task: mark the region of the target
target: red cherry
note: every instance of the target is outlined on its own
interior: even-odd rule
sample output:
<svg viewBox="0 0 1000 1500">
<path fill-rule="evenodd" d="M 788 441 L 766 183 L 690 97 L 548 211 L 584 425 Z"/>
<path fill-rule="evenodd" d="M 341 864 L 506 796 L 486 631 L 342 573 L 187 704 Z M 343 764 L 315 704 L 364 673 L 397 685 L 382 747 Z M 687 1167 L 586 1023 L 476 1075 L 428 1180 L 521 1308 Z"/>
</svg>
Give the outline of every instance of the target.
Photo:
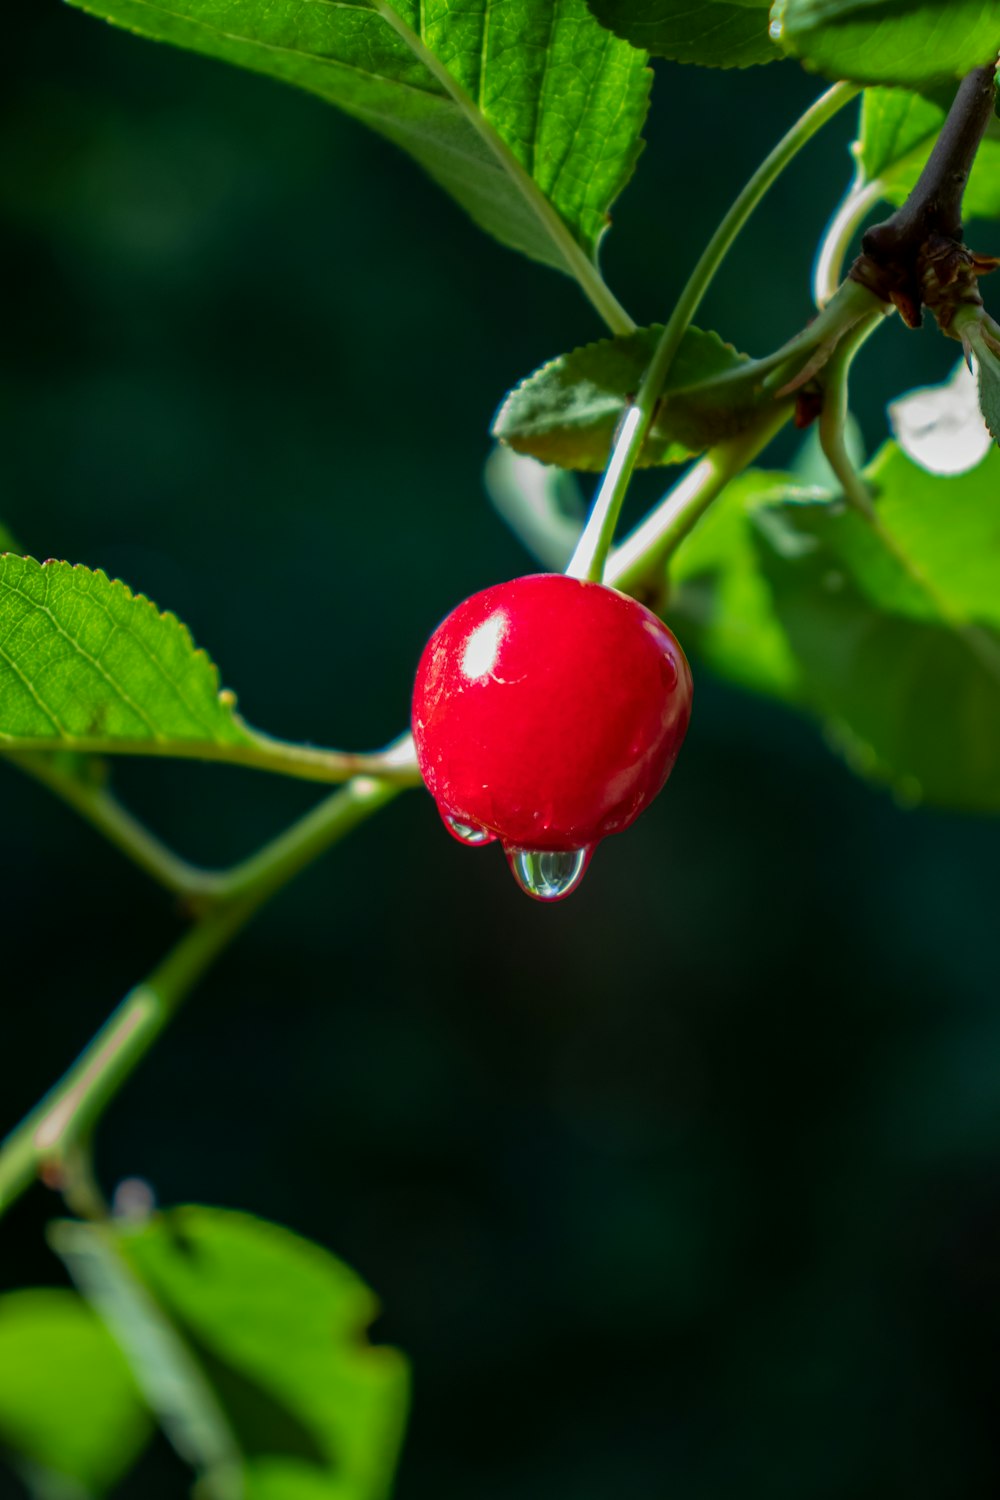
<svg viewBox="0 0 1000 1500">
<path fill-rule="evenodd" d="M 412 726 L 421 773 L 450 831 L 467 844 L 501 839 L 515 875 L 528 893 L 549 901 L 568 894 L 580 881 L 594 846 L 604 837 L 627 828 L 660 791 L 676 759 L 689 722 L 692 691 L 690 670 L 678 641 L 658 617 L 634 600 L 606 586 L 557 574 L 525 576 L 484 590 L 461 603 L 433 633 L 420 659 L 413 697 Z"/>
</svg>

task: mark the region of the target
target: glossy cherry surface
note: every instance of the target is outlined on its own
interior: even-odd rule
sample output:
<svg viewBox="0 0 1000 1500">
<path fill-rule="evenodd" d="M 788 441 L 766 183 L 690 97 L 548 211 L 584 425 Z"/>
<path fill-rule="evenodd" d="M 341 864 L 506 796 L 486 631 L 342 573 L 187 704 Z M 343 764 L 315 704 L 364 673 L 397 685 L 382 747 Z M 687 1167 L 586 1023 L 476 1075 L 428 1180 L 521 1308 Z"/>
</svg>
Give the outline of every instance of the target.
<svg viewBox="0 0 1000 1500">
<path fill-rule="evenodd" d="M 692 689 L 689 667 L 676 638 L 657 616 L 634 600 L 606 586 L 555 574 L 525 576 L 484 590 L 461 603 L 434 632 L 423 653 L 415 678 L 412 725 L 422 775 L 450 831 L 467 844 L 502 840 L 518 882 L 541 899 L 557 899 L 578 884 L 587 862 L 554 858 L 571 851 L 590 851 L 601 838 L 628 827 L 661 789 L 675 761 L 689 721 Z M 552 871 L 576 871 L 561 891 Z M 553 855 L 548 864 L 523 858 L 524 851 Z"/>
</svg>

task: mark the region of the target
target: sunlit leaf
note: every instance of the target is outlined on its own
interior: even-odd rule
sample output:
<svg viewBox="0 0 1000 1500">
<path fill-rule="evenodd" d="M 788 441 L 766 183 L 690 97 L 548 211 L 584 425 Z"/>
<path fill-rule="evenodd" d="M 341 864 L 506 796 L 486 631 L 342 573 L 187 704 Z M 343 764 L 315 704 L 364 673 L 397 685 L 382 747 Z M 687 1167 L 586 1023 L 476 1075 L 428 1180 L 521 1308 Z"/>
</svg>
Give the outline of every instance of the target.
<svg viewBox="0 0 1000 1500">
<path fill-rule="evenodd" d="M 973 68 L 995 60 L 1000 42 L 1000 0 L 866 0 L 777 0 L 773 8 L 774 26 L 782 45 L 810 67 L 835 78 L 867 84 L 899 84 L 913 87 L 962 77 Z"/>
<path fill-rule="evenodd" d="M 11 1292 L 0 1296 L 0 1444 L 19 1465 L 51 1476 L 53 1489 L 60 1479 L 77 1484 L 82 1495 L 104 1495 L 133 1464 L 151 1432 L 151 1423 L 125 1359 L 115 1341 L 88 1305 L 72 1291 L 46 1288 Z"/>
<path fill-rule="evenodd" d="M 254 738 L 234 712 L 231 696 L 220 695 L 217 669 L 204 652 L 196 649 L 187 630 L 173 615 L 160 613 L 151 602 L 101 573 L 55 561 L 43 564 L 8 554 L 0 559 L 0 746 L 81 749 L 118 744 L 139 749 L 170 746 L 174 754 L 209 752 L 215 747 L 250 745 Z"/>
<path fill-rule="evenodd" d="M 320 95 L 406 149 L 482 226 L 506 244 L 574 275 L 574 255 L 592 258 L 607 223 L 608 207 L 628 180 L 639 152 L 651 78 L 642 54 L 604 31 L 581 0 L 473 0 L 457 8 L 446 0 L 340 0 L 336 3 L 303 3 L 299 0 L 70 0 L 83 9 L 139 33 L 270 75 Z"/>
<path fill-rule="evenodd" d="M 769 34 L 770 0 L 704 0 L 694 5 L 691 0 L 588 0 L 595 15 L 610 31 L 655 55 L 675 61 L 722 68 L 740 67 L 769 62 L 781 56 Z"/>
</svg>

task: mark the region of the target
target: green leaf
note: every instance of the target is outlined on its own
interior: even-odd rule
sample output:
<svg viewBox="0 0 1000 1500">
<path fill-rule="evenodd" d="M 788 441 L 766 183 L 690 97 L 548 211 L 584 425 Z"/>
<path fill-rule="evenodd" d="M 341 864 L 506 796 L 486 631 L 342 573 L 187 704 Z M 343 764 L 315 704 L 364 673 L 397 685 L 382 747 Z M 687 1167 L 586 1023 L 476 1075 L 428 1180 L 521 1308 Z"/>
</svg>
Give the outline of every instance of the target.
<svg viewBox="0 0 1000 1500">
<path fill-rule="evenodd" d="M 807 67 L 834 77 L 864 84 L 898 84 L 913 87 L 962 77 L 973 68 L 991 62 L 1000 47 L 1000 0 L 865 0 L 777 0 L 773 8 L 773 25 L 782 46 L 802 60 Z"/>
<path fill-rule="evenodd" d="M 1000 510 L 995 502 L 1000 484 L 1000 454 L 994 449 L 974 471 L 946 479 L 928 475 L 889 443 L 868 473 L 878 495 L 877 526 L 827 501 L 784 499 L 752 515 L 763 569 L 772 590 L 775 612 L 800 667 L 802 699 L 825 720 L 830 734 L 856 770 L 894 787 L 902 798 L 968 811 L 1000 812 Z"/>
<path fill-rule="evenodd" d="M 899 206 L 913 189 L 942 128 L 954 89 L 933 97 L 897 88 L 869 88 L 863 93 L 858 140 L 853 148 L 866 180 L 879 183 L 885 200 Z M 993 117 L 980 148 L 965 191 L 963 206 L 965 218 L 1000 218 L 1000 121 Z"/>
<path fill-rule="evenodd" d="M 0 558 L 0 744 L 15 748 L 119 748 L 199 755 L 227 747 L 252 747 L 255 738 L 234 712 L 232 695 L 219 694 L 218 671 L 205 653 L 196 649 L 186 628 L 171 614 L 161 614 L 150 601 L 100 573 L 54 560 L 44 564 L 9 554 Z"/>
<path fill-rule="evenodd" d="M 545 463 L 586 471 L 600 471 L 605 466 L 618 422 L 637 390 L 663 328 L 658 324 L 630 335 L 597 341 L 549 362 L 519 384 L 507 397 L 495 419 L 494 435 L 520 453 L 527 453 Z M 713 382 L 745 367 L 749 374 L 751 362 L 714 333 L 688 329 L 671 370 L 654 424 L 640 454 L 639 466 L 676 464 L 748 426 L 762 398 L 749 380 L 716 389 Z"/>
<path fill-rule="evenodd" d="M 130 1467 L 150 1435 L 151 1424 L 127 1365 L 115 1341 L 91 1309 L 75 1293 L 62 1289 L 30 1289 L 0 1295 L 0 1445 L 31 1469 L 75 1483 L 83 1495 L 104 1495 Z"/>
<path fill-rule="evenodd" d="M 406 149 L 490 234 L 534 258 L 578 276 L 580 260 L 590 264 L 606 225 L 609 206 L 631 176 L 639 151 L 651 77 L 642 54 L 610 36 L 589 13 L 584 0 L 470 0 L 459 7 L 446 0 L 350 0 L 306 4 L 294 0 L 70 0 L 84 9 L 136 32 L 258 71 L 318 94 Z"/>
<path fill-rule="evenodd" d="M 990 433 L 996 441 L 1000 441 L 1000 340 L 980 323 L 973 323 L 968 329 L 969 344 L 975 358 L 975 362 L 980 410 Z"/>
<path fill-rule="evenodd" d="M 751 524 L 754 509 L 795 491 L 789 475 L 750 470 L 731 483 L 680 547 L 670 566 L 670 619 L 685 643 L 716 673 L 739 686 L 786 701 L 795 701 L 800 695 L 800 669 L 774 611 L 770 588 L 761 572 Z"/>
<path fill-rule="evenodd" d="M 694 5 L 691 0 L 588 0 L 599 21 L 617 35 L 655 55 L 679 62 L 722 68 L 741 67 L 770 62 L 781 56 L 769 34 L 770 0 L 706 0 Z"/>
<path fill-rule="evenodd" d="M 202 1426 L 215 1433 L 215 1468 L 221 1470 L 227 1439 L 239 1462 L 238 1484 L 232 1490 L 246 1500 L 384 1500 L 390 1490 L 406 1416 L 409 1380 L 406 1363 L 395 1349 L 369 1346 L 363 1334 L 378 1310 L 374 1296 L 351 1270 L 319 1247 L 279 1227 L 241 1213 L 200 1207 L 185 1207 L 155 1216 L 143 1226 L 118 1229 L 113 1242 L 90 1226 L 60 1224 L 57 1245 L 73 1271 L 97 1291 L 110 1280 L 120 1283 L 111 1317 L 128 1317 L 129 1294 L 121 1279 L 135 1277 L 181 1345 L 198 1378 L 193 1380 L 163 1341 L 124 1330 L 131 1357 L 140 1363 L 143 1386 L 158 1406 L 166 1403 L 172 1429 L 177 1430 L 176 1378 L 171 1378 L 171 1361 L 191 1390 L 201 1383 L 210 1391 L 212 1408 Z M 181 1430 L 197 1458 L 198 1437 L 189 1401 Z"/>
</svg>

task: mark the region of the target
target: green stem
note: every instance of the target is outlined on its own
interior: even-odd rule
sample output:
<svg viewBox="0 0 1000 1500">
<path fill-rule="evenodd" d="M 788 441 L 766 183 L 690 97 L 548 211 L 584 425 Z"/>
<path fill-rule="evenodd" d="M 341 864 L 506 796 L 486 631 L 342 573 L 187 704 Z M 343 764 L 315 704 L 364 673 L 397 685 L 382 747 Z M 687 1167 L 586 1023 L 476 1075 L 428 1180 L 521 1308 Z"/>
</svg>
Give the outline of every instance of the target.
<svg viewBox="0 0 1000 1500">
<path fill-rule="evenodd" d="M 838 344 L 824 371 L 823 382 L 823 403 L 819 421 L 819 437 L 822 450 L 842 489 L 846 501 L 868 520 L 874 520 L 874 511 L 868 487 L 855 469 L 847 448 L 846 431 L 848 408 L 849 373 L 854 357 L 890 309 L 885 306 L 863 318 Z"/>
<path fill-rule="evenodd" d="M 813 135 L 859 92 L 858 86 L 840 82 L 823 94 L 794 124 L 745 185 L 713 234 L 673 309 L 642 380 L 634 402 L 626 412 L 588 522 L 566 573 L 573 577 L 600 581 L 627 488 L 643 445 L 653 421 L 660 393 L 681 343 L 708 288 L 736 236 L 775 181 Z"/>
<path fill-rule="evenodd" d="M 410 786 L 420 782 L 411 742 L 405 738 L 380 752 L 354 753 L 314 748 L 274 739 L 240 723 L 246 738 L 225 743 L 89 738 L 0 738 L 0 755 L 14 756 L 26 752 L 126 755 L 196 760 L 242 766 L 328 784 L 344 782 L 357 775 L 372 775 Z"/>
<path fill-rule="evenodd" d="M 884 186 L 880 181 L 866 182 L 859 177 L 852 185 L 839 206 L 829 224 L 816 259 L 813 276 L 813 299 L 818 308 L 823 309 L 836 293 L 842 282 L 844 260 L 853 238 L 861 223 L 873 207 L 884 196 Z"/>
<path fill-rule="evenodd" d="M 728 483 L 745 469 L 790 419 L 793 408 L 788 403 L 767 408 L 751 428 L 711 450 L 687 471 L 664 498 L 610 556 L 606 572 L 607 583 L 626 593 L 638 591 L 654 572 L 662 567 Z"/>
<path fill-rule="evenodd" d="M 366 777 L 353 780 L 227 877 L 227 893 L 181 939 L 147 979 L 130 992 L 66 1074 L 5 1141 L 0 1149 L 0 1215 L 43 1170 L 57 1183 L 67 1154 L 88 1136 L 103 1111 L 166 1026 L 197 981 L 259 908 L 310 862 L 401 791 L 400 786 Z"/>
<path fill-rule="evenodd" d="M 219 891 L 220 875 L 198 868 L 175 854 L 118 802 L 112 793 L 98 782 L 89 782 L 63 769 L 57 754 L 28 753 L 8 754 L 6 758 L 10 763 L 45 786 L 83 817 L 141 869 L 171 893 L 186 896 L 213 896 Z"/>
</svg>

